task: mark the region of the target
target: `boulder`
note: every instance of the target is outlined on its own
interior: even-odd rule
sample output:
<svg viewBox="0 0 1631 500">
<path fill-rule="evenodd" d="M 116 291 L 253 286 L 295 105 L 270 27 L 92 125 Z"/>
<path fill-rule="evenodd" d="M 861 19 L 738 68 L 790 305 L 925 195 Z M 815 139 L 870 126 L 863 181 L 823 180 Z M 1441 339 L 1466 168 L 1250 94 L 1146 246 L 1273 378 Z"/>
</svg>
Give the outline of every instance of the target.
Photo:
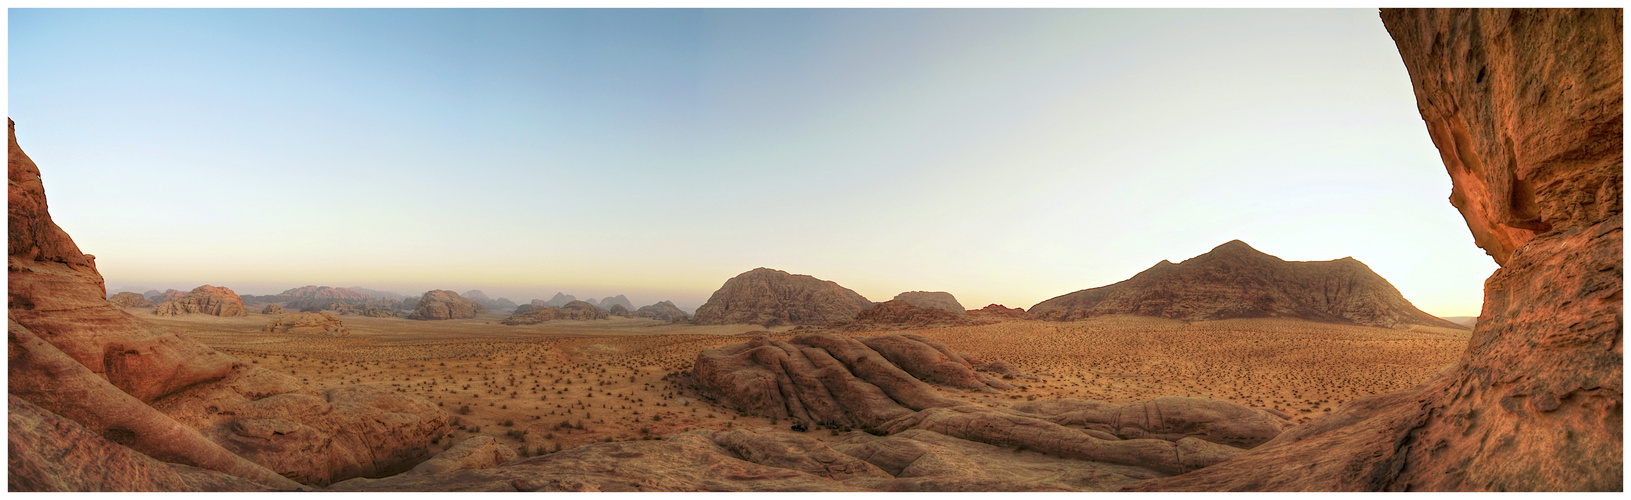
<svg viewBox="0 0 1631 500">
<path fill-rule="evenodd" d="M 248 315 L 241 300 L 230 288 L 203 285 L 194 289 L 181 298 L 167 301 L 158 305 L 153 314 L 160 316 L 175 316 L 185 314 L 204 314 L 227 317 Z"/>
<path fill-rule="evenodd" d="M 424 293 L 417 302 L 415 312 L 408 317 L 409 319 L 428 320 L 468 319 L 473 318 L 478 314 L 485 314 L 487 309 L 471 300 L 463 297 L 454 292 L 446 290 L 432 290 Z"/>
<path fill-rule="evenodd" d="M 153 307 L 153 303 L 149 301 L 141 295 L 131 292 L 120 292 L 109 298 L 109 302 L 119 307 L 128 308 L 138 308 Z"/>
<path fill-rule="evenodd" d="M 695 323 L 706 325 L 733 324 L 751 324 L 767 326 L 788 325 L 806 325 L 821 326 L 829 323 L 853 320 L 858 313 L 871 307 L 872 303 L 860 294 L 831 282 L 804 275 L 794 275 L 783 271 L 765 268 L 757 268 L 727 280 L 695 314 Z"/>
<path fill-rule="evenodd" d="M 282 307 L 276 304 L 269 304 L 262 309 L 261 314 L 270 315 L 280 315 L 285 314 L 286 310 Z"/>
<path fill-rule="evenodd" d="M 272 333 L 282 333 L 336 336 L 346 336 L 350 334 L 349 330 L 345 327 L 339 317 L 333 313 L 325 311 L 320 313 L 299 312 L 282 316 L 270 322 L 263 328 L 263 332 Z"/>
<path fill-rule="evenodd" d="M 615 316 L 628 318 L 632 318 L 633 316 L 629 309 L 620 304 L 613 304 L 608 310 L 608 314 L 611 316 Z"/>
</svg>

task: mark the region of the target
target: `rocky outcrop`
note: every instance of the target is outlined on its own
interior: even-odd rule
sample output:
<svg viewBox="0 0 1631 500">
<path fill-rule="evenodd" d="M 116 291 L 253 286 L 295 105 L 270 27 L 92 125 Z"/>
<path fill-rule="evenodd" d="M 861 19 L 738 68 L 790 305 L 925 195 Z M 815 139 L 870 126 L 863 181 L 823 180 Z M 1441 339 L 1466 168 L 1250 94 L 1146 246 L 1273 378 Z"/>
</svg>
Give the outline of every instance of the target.
<svg viewBox="0 0 1631 500">
<path fill-rule="evenodd" d="M 460 295 L 465 298 L 469 299 L 491 311 L 498 312 L 509 312 L 514 310 L 518 306 L 514 302 L 506 298 L 493 299 L 480 290 L 471 290 Z"/>
<path fill-rule="evenodd" d="M 158 305 L 153 314 L 161 316 L 175 316 L 185 314 L 204 314 L 227 317 L 248 315 L 240 298 L 229 288 L 204 285 L 194 289 L 179 299 L 167 301 Z"/>
<path fill-rule="evenodd" d="M 1190 321 L 1261 317 L 1282 317 L 1400 329 L 1412 325 L 1464 328 L 1421 311 L 1409 303 L 1389 282 L 1352 257 L 1332 261 L 1288 262 L 1257 251 L 1238 239 L 1224 244 L 1203 255 L 1175 264 L 1165 261 L 1122 282 L 1063 295 L 1035 305 L 1029 311 L 1030 318 L 1057 321 L 1069 321 L 1107 315 L 1138 315 Z"/>
<path fill-rule="evenodd" d="M 440 320 L 473 318 L 478 314 L 485 314 L 488 310 L 483 306 L 454 292 L 446 290 L 432 290 L 424 293 L 418 300 L 415 311 L 407 318 L 419 320 Z"/>
<path fill-rule="evenodd" d="M 1622 13 L 1619 9 L 1465 10 L 1383 9 L 1382 19 L 1401 53 L 1417 97 L 1418 108 L 1455 186 L 1450 201 L 1461 211 L 1478 243 L 1502 265 L 1486 282 L 1484 305 L 1465 355 L 1457 367 L 1415 388 L 1358 400 L 1299 427 L 1231 461 L 1215 467 L 1142 485 L 1147 490 L 1474 490 L 1478 491 L 1623 490 L 1623 112 Z"/>
<path fill-rule="evenodd" d="M 691 375 L 698 390 L 725 405 L 750 413 L 801 422 L 809 426 L 858 427 L 876 434 L 891 435 L 917 429 L 996 446 L 1016 446 L 1061 458 L 1136 466 L 1170 475 L 1217 464 L 1243 452 L 1222 442 L 1258 442 L 1276 426 L 1254 427 L 1249 418 L 1279 418 L 1272 415 L 1224 401 L 1165 401 L 1145 403 L 1138 408 L 1177 410 L 1140 421 L 1117 416 L 1112 427 L 1139 438 L 1124 439 L 1091 429 L 1066 427 L 1054 419 L 1075 425 L 1104 424 L 1102 415 L 1071 406 L 1033 408 L 1037 413 L 975 405 L 942 396 L 931 383 L 966 390 L 997 392 L 1011 387 L 1006 383 L 979 372 L 961 355 L 916 335 L 887 335 L 858 339 L 823 333 L 796 336 L 788 342 L 762 338 L 700 353 Z"/>
<path fill-rule="evenodd" d="M 974 317 L 990 319 L 1024 319 L 1028 317 L 1026 311 L 1022 308 L 1010 308 L 997 304 L 991 304 L 983 308 L 968 311 L 969 315 Z"/>
<path fill-rule="evenodd" d="M 478 435 L 469 438 L 416 466 L 403 474 L 408 475 L 431 475 L 460 470 L 490 468 L 518 458 L 518 453 L 491 436 Z"/>
<path fill-rule="evenodd" d="M 619 317 L 632 318 L 633 316 L 629 309 L 620 304 L 613 304 L 607 311 L 610 316 L 615 316 Z"/>
<path fill-rule="evenodd" d="M 631 310 L 635 309 L 631 302 L 625 296 L 620 294 L 614 297 L 607 297 L 596 302 L 590 302 L 603 310 L 610 311 L 612 307 L 620 305 L 626 310 Z"/>
<path fill-rule="evenodd" d="M 830 281 L 826 281 L 805 275 L 794 275 L 783 271 L 765 268 L 757 268 L 727 280 L 695 314 L 695 323 L 706 325 L 731 324 L 751 324 L 768 326 L 787 325 L 808 325 L 819 326 L 834 322 L 852 321 L 859 312 L 872 307 L 872 303 L 859 294 Z"/>
<path fill-rule="evenodd" d="M 958 315 L 966 314 L 966 310 L 955 298 L 952 294 L 945 292 L 910 291 L 898 294 L 891 300 L 900 301 L 918 307 L 939 309 Z"/>
<path fill-rule="evenodd" d="M 1158 438 L 1176 441 L 1185 437 L 1194 437 L 1211 442 L 1247 449 L 1257 447 L 1295 426 L 1284 417 L 1263 409 L 1247 407 L 1215 399 L 1191 397 L 1165 396 L 1124 405 L 1091 400 L 1071 399 L 1039 400 L 1016 404 L 1012 408 L 1016 411 L 1044 416 L 1046 420 L 1062 425 L 1100 431 L 1121 439 Z"/>
<path fill-rule="evenodd" d="M 270 322 L 263 328 L 263 332 L 272 333 L 284 333 L 335 336 L 345 336 L 351 334 L 339 317 L 333 313 L 325 311 L 320 313 L 299 312 L 285 315 Z"/>
<path fill-rule="evenodd" d="M 547 301 L 532 300 L 532 304 L 536 306 L 553 307 L 562 307 L 569 303 L 578 300 L 573 296 L 557 292 L 552 298 Z"/>
<path fill-rule="evenodd" d="M 553 320 L 602 320 L 610 318 L 610 314 L 584 301 L 572 301 L 561 307 L 532 307 L 512 315 L 504 320 L 502 324 L 511 325 L 539 324 Z"/>
<path fill-rule="evenodd" d="M 889 329 L 923 328 L 968 325 L 982 323 L 982 321 L 960 314 L 952 313 L 940 308 L 920 307 L 901 300 L 891 300 L 876 305 L 858 314 L 854 321 L 830 324 L 830 328 L 845 331 L 865 331 Z"/>
<path fill-rule="evenodd" d="M 150 290 L 143 293 L 143 297 L 156 304 L 171 300 L 176 300 L 185 296 L 186 292 L 173 289 L 169 289 L 163 292 L 156 290 Z"/>
<path fill-rule="evenodd" d="M 133 292 L 120 292 L 109 298 L 109 302 L 119 307 L 132 308 L 138 308 L 153 307 L 153 304 L 141 295 Z"/>
<path fill-rule="evenodd" d="M 671 322 L 683 322 L 689 319 L 689 316 L 670 301 L 665 300 L 651 305 L 641 307 L 633 313 L 635 317 L 652 319 Z"/>
<path fill-rule="evenodd" d="M 276 304 L 269 304 L 262 309 L 261 314 L 268 315 L 281 315 L 286 313 L 286 310 L 282 307 Z"/>
<path fill-rule="evenodd" d="M 341 386 L 318 394 L 292 378 L 244 364 L 217 351 L 136 318 L 109 303 L 92 257 L 80 253 L 70 238 L 50 220 L 38 169 L 17 145 L 12 132 L 8 165 L 10 248 L 8 271 L 8 393 L 39 410 L 27 419 L 36 422 L 71 422 L 102 441 L 76 439 L 70 450 L 56 437 L 37 439 L 28 436 L 72 436 L 77 431 L 52 423 L 48 433 L 36 424 L 9 440 L 14 489 L 170 489 L 172 474 L 106 445 L 110 443 L 158 461 L 237 477 L 240 483 L 164 465 L 181 476 L 185 489 L 300 489 L 292 477 L 311 484 L 408 468 L 427 454 L 430 438 L 444 431 L 446 418 L 434 405 L 418 398 L 383 390 Z M 109 460 L 103 479 L 85 468 L 89 460 Z M 146 470 L 147 479 L 134 478 L 137 466 Z M 57 463 L 40 463 L 38 456 Z"/>
</svg>

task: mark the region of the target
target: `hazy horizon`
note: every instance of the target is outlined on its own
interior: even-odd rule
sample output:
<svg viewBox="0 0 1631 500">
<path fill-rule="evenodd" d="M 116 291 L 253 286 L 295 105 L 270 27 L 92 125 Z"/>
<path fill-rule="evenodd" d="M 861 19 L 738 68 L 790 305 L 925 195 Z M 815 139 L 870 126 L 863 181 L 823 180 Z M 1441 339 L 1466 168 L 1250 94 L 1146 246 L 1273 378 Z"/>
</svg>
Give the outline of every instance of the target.
<svg viewBox="0 0 1631 500">
<path fill-rule="evenodd" d="M 878 302 L 910 290 L 948 291 L 970 309 L 993 303 L 1026 308 L 1054 296 L 1122 281 L 1164 259 L 1179 263 L 1235 238 L 1287 261 L 1358 258 L 1394 285 L 1418 308 L 1439 316 L 1478 316 L 1484 281 L 1495 268 L 1449 203 L 1450 181 L 1421 120 L 1404 66 L 1374 10 L 511 10 L 9 9 L 8 115 L 17 121 L 18 143 L 41 167 L 53 217 L 96 262 L 109 288 L 189 289 L 207 283 L 261 296 L 304 285 L 357 286 L 412 295 L 430 289 L 479 290 L 520 303 L 562 292 L 582 298 L 627 295 L 637 307 L 666 299 L 693 310 L 728 278 L 761 266 L 833 281 Z"/>
</svg>

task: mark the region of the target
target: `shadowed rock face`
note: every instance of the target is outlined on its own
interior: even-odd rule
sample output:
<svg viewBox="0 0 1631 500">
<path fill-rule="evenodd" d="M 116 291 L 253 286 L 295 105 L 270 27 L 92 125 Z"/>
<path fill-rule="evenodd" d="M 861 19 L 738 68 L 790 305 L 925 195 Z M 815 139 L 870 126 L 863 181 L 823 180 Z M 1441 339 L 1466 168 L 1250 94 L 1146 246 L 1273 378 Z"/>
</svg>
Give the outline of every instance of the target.
<svg viewBox="0 0 1631 500">
<path fill-rule="evenodd" d="M 706 325 L 731 324 L 754 324 L 767 326 L 786 325 L 825 325 L 832 322 L 853 320 L 858 313 L 871 307 L 873 303 L 857 293 L 832 282 L 805 275 L 794 275 L 783 271 L 765 268 L 757 268 L 727 280 L 695 314 L 695 323 Z"/>
<path fill-rule="evenodd" d="M 1415 388 L 1354 401 L 1329 416 L 1311 421 L 1225 464 L 1140 486 L 1149 490 L 1440 490 L 1448 491 L 1623 490 L 1623 231 L 1622 12 L 1618 10 L 1431 10 L 1383 9 L 1381 17 L 1401 53 L 1417 97 L 1418 109 L 1455 185 L 1450 201 L 1461 211 L 1478 242 L 1503 266 L 1486 281 L 1485 303 L 1460 366 Z"/>
<path fill-rule="evenodd" d="M 261 314 L 268 315 L 283 315 L 286 311 L 284 308 L 276 304 L 269 304 L 262 309 Z"/>
<path fill-rule="evenodd" d="M 419 299 L 414 313 L 408 319 L 429 320 L 468 319 L 487 312 L 485 307 L 452 291 L 446 290 L 432 290 L 424 293 Z"/>
<path fill-rule="evenodd" d="M 206 314 L 226 317 L 247 315 L 241 299 L 231 290 L 225 287 L 217 287 L 209 285 L 204 285 L 194 289 L 181 298 L 167 301 L 158 305 L 153 314 L 161 316 L 174 316 L 184 314 Z"/>
<path fill-rule="evenodd" d="M 133 292 L 121 292 L 114 295 L 108 299 L 110 303 L 120 307 L 151 307 L 154 305 L 141 295 Z"/>
<path fill-rule="evenodd" d="M 264 332 L 273 333 L 288 333 L 333 336 L 345 336 L 351 334 L 338 316 L 330 312 L 313 313 L 299 312 L 285 315 L 268 323 L 263 329 Z"/>
<path fill-rule="evenodd" d="M 965 309 L 955 298 L 951 293 L 944 292 L 911 291 L 898 294 L 893 300 L 901 301 L 918 307 L 933 308 L 960 315 L 965 314 Z"/>
<path fill-rule="evenodd" d="M 941 396 L 931 383 L 967 390 L 998 392 L 1011 386 L 976 370 L 963 356 L 916 335 L 887 335 L 858 339 L 829 334 L 808 334 L 783 342 L 763 338 L 699 353 L 692 376 L 699 390 L 724 404 L 747 412 L 818 425 L 861 428 L 876 434 L 893 435 L 917 429 L 990 445 L 1021 448 L 1060 458 L 1134 466 L 1164 474 L 1180 473 L 1223 462 L 1243 450 L 1222 443 L 1250 446 L 1267 441 L 1291 425 L 1284 418 L 1233 403 L 1195 398 L 1167 398 L 1125 406 L 1073 400 L 1046 406 L 1006 409 L 974 405 Z"/>
<path fill-rule="evenodd" d="M 968 311 L 968 314 L 975 317 L 982 317 L 998 319 L 1024 319 L 1028 317 L 1028 313 L 1022 308 L 1010 308 L 997 304 L 991 304 L 983 308 Z"/>
<path fill-rule="evenodd" d="M 8 271 L 8 388 L 13 416 L 26 416 L 9 442 L 14 489 L 297 489 L 310 484 L 406 469 L 428 454 L 429 439 L 445 429 L 445 415 L 423 399 L 373 388 L 342 387 L 316 393 L 290 377 L 247 365 L 198 343 L 140 321 L 107 301 L 103 282 L 90 256 L 81 254 L 70 238 L 50 220 L 38 169 L 16 143 L 14 129 L 10 133 L 8 175 L 10 241 Z M 161 469 L 130 455 L 139 454 L 167 464 Z M 103 441 L 75 438 L 79 434 L 67 421 Z M 91 460 L 107 460 L 106 470 L 91 470 Z M 230 291 L 214 292 L 203 286 L 196 292 L 225 297 Z M 216 472 L 242 480 L 221 479 Z M 108 442 L 126 450 L 106 448 Z"/>
<path fill-rule="evenodd" d="M 1165 261 L 1123 282 L 1064 295 L 1032 306 L 1028 316 L 1035 319 L 1067 321 L 1117 314 L 1148 316 L 1190 321 L 1258 317 L 1283 317 L 1391 328 L 1412 325 L 1464 328 L 1421 311 L 1409 303 L 1393 286 L 1362 263 L 1352 258 L 1318 262 L 1288 262 L 1262 253 L 1237 240 L 1221 245 L 1206 254 L 1175 264 Z"/>
<path fill-rule="evenodd" d="M 829 327 L 845 331 L 862 331 L 907 328 L 923 328 L 978 324 L 982 321 L 967 317 L 963 314 L 955 314 L 941 308 L 917 306 L 902 300 L 897 299 L 880 303 L 858 314 L 853 322 L 833 324 Z"/>
</svg>

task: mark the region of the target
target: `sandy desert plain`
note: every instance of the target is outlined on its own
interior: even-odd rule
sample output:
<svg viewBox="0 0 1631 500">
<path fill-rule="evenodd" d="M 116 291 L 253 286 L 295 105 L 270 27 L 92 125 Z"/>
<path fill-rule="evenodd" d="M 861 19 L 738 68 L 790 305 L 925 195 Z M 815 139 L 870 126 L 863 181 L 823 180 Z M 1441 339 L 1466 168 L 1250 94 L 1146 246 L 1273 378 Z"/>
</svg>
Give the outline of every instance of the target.
<svg viewBox="0 0 1631 500">
<path fill-rule="evenodd" d="M 795 335 L 789 327 L 766 328 L 755 325 L 689 325 L 628 318 L 588 321 L 558 320 L 536 325 L 502 325 L 503 314 L 485 314 L 473 319 L 434 321 L 343 316 L 349 336 L 319 336 L 262 332 L 262 327 L 279 315 L 155 317 L 149 308 L 126 308 L 129 313 L 261 367 L 296 376 L 318 391 L 351 383 L 376 385 L 431 400 L 457 417 L 449 433 L 435 443 L 445 449 L 473 435 L 489 435 L 515 448 L 523 456 L 543 454 L 596 442 L 654 439 L 696 429 L 786 431 L 790 423 L 746 414 L 705 400 L 680 379 L 702 350 L 742 343 L 757 335 L 786 341 Z M 919 334 L 984 362 L 1003 361 L 1030 375 L 1013 380 L 1020 390 L 992 394 L 935 386 L 945 396 L 994 407 L 1037 398 L 1083 398 L 1121 404 L 1168 395 L 1208 397 L 1281 412 L 1300 424 L 1355 398 L 1413 387 L 1456 362 L 1466 349 L 1470 330 L 1419 326 L 1397 329 L 1332 324 L 1293 319 L 1243 319 L 1190 322 L 1131 316 L 1112 316 L 1073 322 L 1012 320 L 983 325 L 839 333 L 854 337 L 904 332 Z M 840 435 L 837 430 L 808 433 L 820 440 Z"/>
</svg>

